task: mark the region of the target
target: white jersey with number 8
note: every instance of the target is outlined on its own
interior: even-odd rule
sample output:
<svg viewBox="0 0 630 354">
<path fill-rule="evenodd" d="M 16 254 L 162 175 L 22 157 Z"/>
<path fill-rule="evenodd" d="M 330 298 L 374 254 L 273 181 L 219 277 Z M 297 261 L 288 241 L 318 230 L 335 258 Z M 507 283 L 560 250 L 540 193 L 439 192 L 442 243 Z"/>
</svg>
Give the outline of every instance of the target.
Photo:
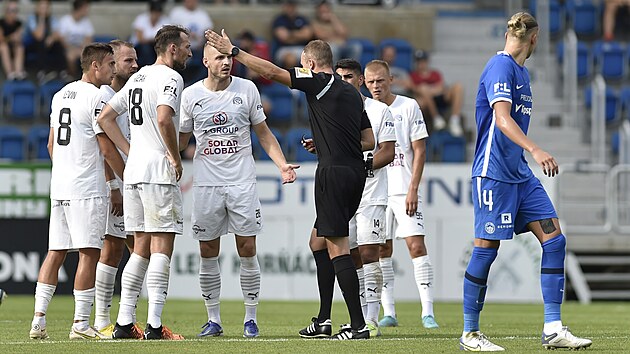
<svg viewBox="0 0 630 354">
<path fill-rule="evenodd" d="M 165 65 L 150 65 L 142 68 L 129 79 L 126 84 L 108 103 L 119 115 L 127 110 L 130 123 L 130 134 L 131 138 L 129 154 L 124 174 L 125 184 L 148 183 L 177 185 L 175 169 L 168 162 L 166 145 L 159 130 L 157 119 L 157 107 L 163 105 L 171 107 L 175 112 L 172 119 L 177 137 L 179 130 L 179 116 L 181 95 L 183 88 L 183 79 L 179 73 Z"/>
</svg>

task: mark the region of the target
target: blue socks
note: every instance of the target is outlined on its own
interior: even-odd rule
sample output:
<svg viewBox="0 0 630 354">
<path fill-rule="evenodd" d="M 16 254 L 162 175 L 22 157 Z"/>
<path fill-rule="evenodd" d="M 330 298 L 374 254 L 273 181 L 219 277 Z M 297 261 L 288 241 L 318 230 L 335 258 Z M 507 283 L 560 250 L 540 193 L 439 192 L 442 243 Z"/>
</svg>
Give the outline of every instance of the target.
<svg viewBox="0 0 630 354">
<path fill-rule="evenodd" d="M 498 248 L 488 248 L 474 247 L 472 255 L 465 273 L 464 284 L 464 296 L 463 300 L 464 314 L 464 332 L 479 331 L 479 316 L 484 304 L 487 286 L 487 280 L 490 268 L 493 262 L 496 258 L 498 252 Z"/>
<path fill-rule="evenodd" d="M 547 241 L 542 244 L 543 251 L 541 265 L 541 287 L 544 304 L 544 322 L 547 323 L 561 320 L 561 305 L 563 300 L 564 284 L 565 280 L 564 271 L 564 267 L 566 240 L 565 235 L 561 234 Z"/>
</svg>

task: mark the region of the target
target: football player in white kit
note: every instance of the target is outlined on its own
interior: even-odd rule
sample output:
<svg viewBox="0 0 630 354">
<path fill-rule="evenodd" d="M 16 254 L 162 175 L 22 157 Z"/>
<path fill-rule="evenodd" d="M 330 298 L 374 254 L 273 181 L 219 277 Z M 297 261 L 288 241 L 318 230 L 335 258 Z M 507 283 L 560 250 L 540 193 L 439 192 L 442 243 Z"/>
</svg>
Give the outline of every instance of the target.
<svg viewBox="0 0 630 354">
<path fill-rule="evenodd" d="M 363 97 L 366 112 L 371 124 L 375 139 L 376 145 L 373 151 L 372 172 L 368 171 L 368 176 L 359 208 L 350 222 L 350 247 L 359 277 L 362 298 L 365 302 L 364 313 L 366 324 L 370 330 L 370 337 L 380 336 L 380 331 L 378 325 L 378 315 L 380 310 L 381 292 L 383 284 L 383 276 L 379 261 L 379 246 L 385 243 L 385 221 L 387 201 L 387 172 L 385 168 L 394 158 L 396 136 L 392 114 L 389 110 L 387 105 L 371 98 Z M 358 91 L 363 84 L 364 80 L 360 63 L 352 59 L 342 59 L 336 63 L 335 70 L 343 80 L 352 84 Z M 363 152 L 368 159 L 368 152 Z"/>
<path fill-rule="evenodd" d="M 127 235 L 124 227 L 123 212 L 123 199 L 121 191 L 122 181 L 114 176 L 106 164 L 105 169 L 107 182 L 110 192 L 110 199 L 109 212 L 107 216 L 106 233 L 104 243 L 96 270 L 96 290 L 94 327 L 105 335 L 111 337 L 114 327 L 110 318 L 110 311 L 118 267 L 123 255 L 125 244 L 133 253 L 133 235 Z M 102 85 L 103 96 L 102 101 L 107 102 L 123 87 L 131 75 L 138 71 L 136 51 L 131 43 L 120 40 L 114 40 L 108 43 L 113 47 L 116 73 L 110 85 Z M 126 111 L 118 117 L 116 121 L 124 136 L 129 140 L 129 126 L 128 115 Z M 123 159 L 126 159 L 126 155 L 122 154 Z"/>
<path fill-rule="evenodd" d="M 387 62 L 375 60 L 367 64 L 365 70 L 365 83 L 373 98 L 388 105 L 393 116 L 397 139 L 394 160 L 388 167 L 388 207 L 386 224 L 388 241 L 381 249 L 381 264 L 384 284 L 382 298 L 384 316 L 378 324 L 383 327 L 398 326 L 394 307 L 393 286 L 394 276 L 391 257 L 393 236 L 405 239 L 413 264 L 415 280 L 419 291 L 422 305 L 422 323 L 425 328 L 438 328 L 433 311 L 433 270 L 424 241 L 425 233 L 421 198 L 419 188 L 426 156 L 426 139 L 428 135 L 423 117 L 417 102 L 411 98 L 392 94 L 390 88 L 392 79 Z"/>
<path fill-rule="evenodd" d="M 74 322 L 69 334 L 69 339 L 105 339 L 106 337 L 88 324 L 94 299 L 96 266 L 103 243 L 108 204 L 104 168 L 104 157 L 119 177 L 123 174 L 124 162 L 113 144 L 98 126 L 96 117 L 102 108 L 102 92 L 98 89 L 102 85 L 110 84 L 115 72 L 113 53 L 111 46 L 100 43 L 92 43 L 84 48 L 81 55 L 82 79 L 68 84 L 55 94 L 52 101 L 48 147 L 52 162 L 51 185 L 51 208 L 49 238 L 49 251 L 41 267 L 35 292 L 35 312 L 30 332 L 30 339 L 48 339 L 45 314 L 58 282 L 58 272 L 65 259 L 68 250 L 79 249 L 79 259 L 73 290 L 75 302 Z"/>
<path fill-rule="evenodd" d="M 180 26 L 164 25 L 155 36 L 155 48 L 158 56 L 155 64 L 146 66 L 130 77 L 125 86 L 108 102 L 98 120 L 108 135 L 128 157 L 127 166 L 125 170 L 124 221 L 126 230 L 135 232 L 134 250 L 123 271 L 120 307 L 112 338 L 139 338 L 135 325 L 134 312 L 145 274 L 147 278 L 147 286 L 149 301 L 147 325 L 143 335 L 144 339 L 183 339 L 181 335 L 175 334 L 162 324 L 161 315 L 166 299 L 170 270 L 170 260 L 173 249 L 175 235 L 182 233 L 183 220 L 182 197 L 178 182 L 183 171 L 178 146 L 179 114 L 183 79 L 176 70 L 183 70 L 191 54 L 188 30 Z M 129 114 L 131 141 L 127 141 L 116 123 L 116 119 L 125 110 Z"/>
<path fill-rule="evenodd" d="M 194 158 L 192 229 L 194 238 L 199 240 L 201 260 L 199 277 L 202 294 L 208 314 L 208 319 L 198 337 L 222 335 L 220 312 L 221 275 L 219 265 L 220 236 L 234 232 L 237 250 L 241 260 L 240 281 L 245 304 L 244 337 L 250 338 L 259 336 L 256 314 L 260 288 L 260 269 L 256 254 L 256 236 L 262 229 L 261 207 L 256 188 L 255 162 L 252 154 L 250 129 L 257 135 L 264 149 L 278 167 L 283 183 L 292 183 L 296 178 L 295 169 L 300 166 L 287 163 L 277 140 L 266 124 L 259 92 L 252 81 L 230 75 L 233 56 L 221 53 L 207 43 L 204 48 L 203 64 L 208 68 L 208 76 L 185 89 L 182 95 L 180 135 L 180 147 L 185 149 L 193 132 L 196 140 L 196 148 Z"/>
</svg>

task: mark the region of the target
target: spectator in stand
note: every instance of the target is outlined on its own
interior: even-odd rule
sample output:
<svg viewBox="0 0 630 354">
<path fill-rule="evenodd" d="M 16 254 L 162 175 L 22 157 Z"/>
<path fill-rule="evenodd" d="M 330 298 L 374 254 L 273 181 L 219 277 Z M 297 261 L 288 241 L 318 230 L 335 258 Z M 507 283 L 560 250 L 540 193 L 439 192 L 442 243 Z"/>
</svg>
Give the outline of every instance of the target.
<svg viewBox="0 0 630 354">
<path fill-rule="evenodd" d="M 74 78 L 78 78 L 81 72 L 79 60 L 81 56 L 82 51 L 85 46 L 93 41 L 94 28 L 88 17 L 89 11 L 89 2 L 86 0 L 74 0 L 72 4 L 72 12 L 62 17 L 59 22 L 58 35 L 65 49 L 67 68 L 69 75 Z"/>
<path fill-rule="evenodd" d="M 154 63 L 157 57 L 154 47 L 154 39 L 157 33 L 163 25 L 171 23 L 168 17 L 163 12 L 163 2 L 160 0 L 148 0 L 149 11 L 139 14 L 135 19 L 132 25 L 133 32 L 131 38 L 131 42 L 136 50 L 138 58 L 138 63 L 139 67 L 152 64 Z"/>
<path fill-rule="evenodd" d="M 396 95 L 412 96 L 412 90 L 413 86 L 407 69 L 405 68 L 395 66 L 395 62 L 397 53 L 395 47 L 390 45 L 382 47 L 381 54 L 381 59 L 387 63 L 389 67 L 390 74 L 392 78 L 391 89 L 392 93 Z"/>
<path fill-rule="evenodd" d="M 282 6 L 282 13 L 275 18 L 272 27 L 274 40 L 276 41 L 277 47 L 274 58 L 276 63 L 285 68 L 292 68 L 299 65 L 299 60 L 304 47 L 313 37 L 313 29 L 308 19 L 304 16 L 298 14 L 296 0 L 285 0 Z"/>
<path fill-rule="evenodd" d="M 348 29 L 333 11 L 330 3 L 325 0 L 316 5 L 315 18 L 312 25 L 314 33 L 314 37 L 325 41 L 329 44 L 333 53 L 333 62 L 336 62 L 342 58 L 352 58 L 358 60 L 361 54 L 361 48 L 360 44 L 354 45 L 347 44 L 348 33 Z"/>
<path fill-rule="evenodd" d="M 413 89 L 416 99 L 425 112 L 425 116 L 428 113 L 432 120 L 432 127 L 436 130 L 442 130 L 446 128 L 447 123 L 440 113 L 440 109 L 445 108 L 449 108 L 451 116 L 448 123 L 448 127 L 451 134 L 458 137 L 463 136 L 463 132 L 461 114 L 463 99 L 463 86 L 458 82 L 448 86 L 444 83 L 442 75 L 438 70 L 434 69 L 429 66 L 429 53 L 423 50 L 418 50 L 415 54 L 415 70 L 410 74 L 413 85 Z"/>
<path fill-rule="evenodd" d="M 183 0 L 182 4 L 174 7 L 170 13 L 170 23 L 177 24 L 189 29 L 190 35 L 191 48 L 193 55 L 186 68 L 181 74 L 186 82 L 199 77 L 198 73 L 200 71 L 204 45 L 206 41 L 204 37 L 204 31 L 213 28 L 213 23 L 207 12 L 203 8 L 199 7 L 199 0 Z"/>
<path fill-rule="evenodd" d="M 26 33 L 25 38 L 26 44 L 26 52 L 35 54 L 34 66 L 38 71 L 37 76 L 40 84 L 53 79 L 63 70 L 66 68 L 66 62 L 64 48 L 58 32 L 58 21 L 51 14 L 51 4 L 49 0 L 39 0 L 36 5 L 35 12 L 28 17 L 26 25 Z"/>
<path fill-rule="evenodd" d="M 19 80 L 27 78 L 24 69 L 24 48 L 22 40 L 23 26 L 21 21 L 18 17 L 19 9 L 17 1 L 11 0 L 6 2 L 5 7 L 4 17 L 0 19 L 0 54 L 5 75 L 8 80 Z"/>
<path fill-rule="evenodd" d="M 615 26 L 617 13 L 620 8 L 626 6 L 626 7 L 630 6 L 630 0 L 604 0 L 603 28 L 604 40 L 609 41 L 614 39 Z"/>
</svg>

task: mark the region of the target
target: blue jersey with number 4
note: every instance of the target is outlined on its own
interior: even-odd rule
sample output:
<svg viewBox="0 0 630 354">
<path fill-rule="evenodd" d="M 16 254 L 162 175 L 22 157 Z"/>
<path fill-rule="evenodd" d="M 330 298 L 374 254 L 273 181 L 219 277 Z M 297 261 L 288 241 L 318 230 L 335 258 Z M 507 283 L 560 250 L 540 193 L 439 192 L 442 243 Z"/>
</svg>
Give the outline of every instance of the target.
<svg viewBox="0 0 630 354">
<path fill-rule="evenodd" d="M 532 110 L 532 97 L 528 69 L 516 63 L 512 56 L 505 52 L 499 52 L 489 60 L 480 78 L 476 101 L 476 112 L 477 138 L 472 173 L 472 177 L 486 177 L 508 183 L 518 183 L 528 180 L 533 174 L 525 159 L 522 148 L 513 142 L 496 127 L 496 119 L 494 115 L 493 104 L 499 101 L 506 101 L 511 103 L 511 116 L 524 133 L 527 134 Z"/>
</svg>

